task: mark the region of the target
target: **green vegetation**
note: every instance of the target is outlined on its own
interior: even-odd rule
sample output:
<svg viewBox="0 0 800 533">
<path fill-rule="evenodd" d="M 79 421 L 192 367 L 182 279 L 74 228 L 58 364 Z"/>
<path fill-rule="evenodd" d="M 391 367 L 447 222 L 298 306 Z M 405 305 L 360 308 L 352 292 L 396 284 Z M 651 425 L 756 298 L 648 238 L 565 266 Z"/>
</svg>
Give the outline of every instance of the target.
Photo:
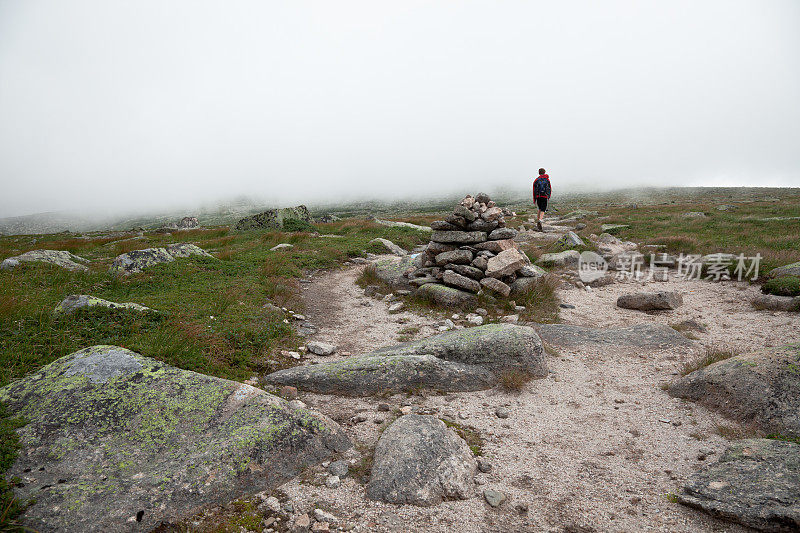
<svg viewBox="0 0 800 533">
<path fill-rule="evenodd" d="M 706 367 L 717 362 L 725 360 L 740 354 L 728 348 L 706 347 L 705 354 L 696 360 L 685 364 L 681 371 L 681 375 L 684 376 L 702 368 Z"/>
<path fill-rule="evenodd" d="M 519 305 L 525 306 L 525 310 L 520 313 L 521 320 L 532 321 L 540 323 L 555 323 L 559 321 L 559 301 L 556 295 L 556 290 L 558 286 L 558 278 L 552 274 L 547 274 L 537 280 L 537 282 L 530 287 L 528 291 L 515 297 L 515 301 Z"/>
<path fill-rule="evenodd" d="M 228 228 L 199 229 L 166 234 L 151 232 L 137 238 L 131 234 L 71 236 L 56 235 L 0 237 L 0 259 L 34 249 L 68 250 L 92 261 L 90 272 L 71 272 L 49 265 L 30 263 L 0 275 L 0 386 L 72 352 L 94 344 L 116 344 L 185 369 L 236 380 L 295 364 L 279 354 L 281 349 L 296 348 L 298 341 L 283 315 L 262 308 L 268 302 L 302 312 L 302 301 L 299 297 L 299 279 L 314 269 L 339 267 L 346 259 L 361 255 L 371 239 L 382 236 L 409 248 L 425 240 L 424 234 L 407 228 L 392 228 L 365 221 L 346 220 L 318 226 L 321 233 L 339 237 L 323 237 L 312 233 L 256 232 L 229 233 Z M 162 246 L 177 242 L 190 242 L 210 251 L 216 258 L 191 257 L 151 267 L 139 274 L 119 278 L 108 273 L 108 267 L 119 252 Z M 86 309 L 69 316 L 53 316 L 52 309 L 68 294 L 88 294 L 116 302 L 136 302 L 163 313 L 133 313 L 120 310 Z M 293 249 L 271 252 L 270 248 L 285 241 L 294 245 Z"/>
<path fill-rule="evenodd" d="M 782 296 L 800 296 L 800 278 L 792 276 L 786 276 L 767 280 L 763 286 L 763 290 L 767 293 Z"/>
<path fill-rule="evenodd" d="M 503 372 L 499 376 L 499 384 L 502 390 L 509 392 L 521 392 L 526 384 L 532 380 L 533 376 L 528 372 L 517 370 L 508 370 Z"/>
<path fill-rule="evenodd" d="M 476 428 L 445 419 L 439 419 L 448 427 L 454 430 L 456 434 L 466 442 L 474 456 L 481 456 L 483 453 L 483 448 L 484 442 L 479 432 Z"/>
<path fill-rule="evenodd" d="M 21 531 L 14 522 L 15 518 L 24 511 L 25 505 L 17 500 L 14 496 L 12 488 L 16 481 L 5 478 L 5 473 L 12 465 L 16 459 L 19 448 L 19 438 L 16 430 L 26 424 L 25 420 L 18 417 L 8 417 L 4 403 L 0 403 L 0 531 Z"/>
</svg>

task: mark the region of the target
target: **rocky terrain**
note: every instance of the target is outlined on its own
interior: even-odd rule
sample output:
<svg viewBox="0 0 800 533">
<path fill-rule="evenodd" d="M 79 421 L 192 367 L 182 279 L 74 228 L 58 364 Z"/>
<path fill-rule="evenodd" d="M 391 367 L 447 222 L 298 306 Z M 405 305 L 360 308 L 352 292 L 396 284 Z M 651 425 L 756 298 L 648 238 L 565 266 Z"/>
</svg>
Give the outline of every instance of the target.
<svg viewBox="0 0 800 533">
<path fill-rule="evenodd" d="M 326 221 L 318 231 L 306 210 L 245 218 L 237 231 L 198 228 L 192 219 L 153 233 L 111 234 L 68 244 L 71 249 L 21 247 L 19 237 L 4 238 L 1 349 L 42 354 L 23 364 L 7 355 L 9 370 L 0 398 L 19 440 L 5 472 L 20 507 L 12 522 L 39 531 L 548 531 L 795 531 L 800 529 L 800 372 L 800 345 L 796 258 L 785 254 L 754 283 L 736 280 L 731 267 L 712 279 L 719 253 L 698 253 L 700 279 L 683 277 L 675 243 L 636 239 L 636 221 L 603 217 L 603 210 L 574 209 L 548 215 L 542 232 L 526 216 L 479 193 L 423 220 Z M 745 207 L 740 204 L 714 215 L 696 205 L 681 206 L 674 219 L 691 228 Z M 41 353 L 41 329 L 58 332 L 48 339 L 60 348 Z"/>
</svg>

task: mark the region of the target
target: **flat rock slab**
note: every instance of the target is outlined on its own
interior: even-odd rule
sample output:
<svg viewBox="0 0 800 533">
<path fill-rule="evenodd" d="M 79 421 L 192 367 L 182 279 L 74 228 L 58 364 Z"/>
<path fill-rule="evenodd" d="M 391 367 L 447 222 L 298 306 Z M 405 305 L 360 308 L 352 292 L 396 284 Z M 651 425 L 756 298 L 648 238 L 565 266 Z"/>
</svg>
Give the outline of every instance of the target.
<svg viewBox="0 0 800 533">
<path fill-rule="evenodd" d="M 540 337 L 534 329 L 526 326 L 507 324 L 489 324 L 481 326 L 460 330 L 454 330 L 420 340 L 374 350 L 371 355 L 414 355 L 429 354 L 445 360 L 483 367 L 497 373 L 507 370 L 524 370 L 537 377 L 546 376 L 548 372 Z"/>
<path fill-rule="evenodd" d="M 266 376 L 265 380 L 272 385 L 290 385 L 299 389 L 318 393 L 348 396 L 365 396 L 388 392 L 404 392 L 421 388 L 440 391 L 457 392 L 484 390 L 497 384 L 497 379 L 492 372 L 479 366 L 447 361 L 431 355 L 364 355 L 341 360 L 280 370 Z"/>
<path fill-rule="evenodd" d="M 577 265 L 580 259 L 580 253 L 575 250 L 567 250 L 559 253 L 547 253 L 543 254 L 537 259 L 537 263 L 546 266 L 560 266 Z"/>
<path fill-rule="evenodd" d="M 395 244 L 391 241 L 387 239 L 383 238 L 375 238 L 368 242 L 371 244 L 379 244 L 383 246 L 388 251 L 393 254 L 401 257 L 407 255 L 407 251 L 401 247 Z"/>
<path fill-rule="evenodd" d="M 53 309 L 55 313 L 71 314 L 80 309 L 94 307 L 104 307 L 112 309 L 124 309 L 142 312 L 156 312 L 145 306 L 134 303 L 118 303 L 95 297 L 88 295 L 69 295 Z"/>
<path fill-rule="evenodd" d="M 673 310 L 683 305 L 683 298 L 679 293 L 672 291 L 661 291 L 659 292 L 644 292 L 621 295 L 617 301 L 617 306 L 621 308 L 644 311 L 667 310 Z"/>
<path fill-rule="evenodd" d="M 290 408 L 285 401 L 251 386 L 176 368 L 116 346 L 96 346 L 67 355 L 0 390 L 0 400 L 6 402 L 10 416 L 23 416 L 29 423 L 18 430 L 22 449 L 7 475 L 20 477 L 25 482 L 14 490 L 18 498 L 35 500 L 20 519 L 23 525 L 40 532 L 71 531 L 150 531 L 163 521 L 172 522 L 203 506 L 225 504 L 242 496 L 277 487 L 296 476 L 303 469 L 351 447 L 349 440 L 336 424 L 306 410 Z"/>
<path fill-rule="evenodd" d="M 379 279 L 394 289 L 412 289 L 409 279 L 404 275 L 417 269 L 415 262 L 417 255 L 407 255 L 399 259 L 395 258 L 380 259 L 374 263 L 375 271 Z"/>
<path fill-rule="evenodd" d="M 141 272 L 142 270 L 160 263 L 171 262 L 178 258 L 186 258 L 194 255 L 206 257 L 213 257 L 208 253 L 198 246 L 188 243 L 169 244 L 166 248 L 151 248 L 140 250 L 136 250 L 117 256 L 110 266 L 110 272 L 120 274 L 129 274 Z"/>
<path fill-rule="evenodd" d="M 370 480 L 366 487 L 366 498 L 392 503 L 425 506 L 437 505 L 444 500 L 467 499 L 473 496 L 475 491 L 474 479 L 477 469 L 477 463 L 466 443 L 440 420 L 432 416 L 410 414 L 401 417 L 385 430 L 376 447 Z"/>
<path fill-rule="evenodd" d="M 721 361 L 695 371 L 675 381 L 668 391 L 671 396 L 697 401 L 710 408 L 746 424 L 754 424 L 764 432 L 800 437 L 800 345 L 778 348 L 769 348 Z"/>
<path fill-rule="evenodd" d="M 66 251 L 54 250 L 33 250 L 20 255 L 7 258 L 0 263 L 0 270 L 10 270 L 26 262 L 39 262 L 51 264 L 64 268 L 71 271 L 86 271 L 89 269 L 83 264 L 89 261 Z"/>
<path fill-rule="evenodd" d="M 544 341 L 555 346 L 576 347 L 587 345 L 610 346 L 616 346 L 632 348 L 648 348 L 659 349 L 692 346 L 692 341 L 668 326 L 659 324 L 637 324 L 633 326 L 618 328 L 591 328 L 582 326 L 563 324 L 541 324 L 536 327 Z"/>
<path fill-rule="evenodd" d="M 679 503 L 707 512 L 716 517 L 763 531 L 774 532 L 795 532 L 800 530 L 800 444 L 768 439 L 748 439 L 735 442 L 720 458 L 718 462 L 707 466 L 689 479 L 678 498 Z"/>
</svg>

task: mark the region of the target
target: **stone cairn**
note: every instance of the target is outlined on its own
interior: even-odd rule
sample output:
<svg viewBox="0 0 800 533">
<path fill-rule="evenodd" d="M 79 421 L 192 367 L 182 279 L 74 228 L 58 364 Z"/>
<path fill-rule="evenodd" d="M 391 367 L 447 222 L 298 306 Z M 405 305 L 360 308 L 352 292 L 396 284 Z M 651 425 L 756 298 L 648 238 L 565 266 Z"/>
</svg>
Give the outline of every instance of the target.
<svg viewBox="0 0 800 533">
<path fill-rule="evenodd" d="M 428 283 L 437 283 L 476 294 L 483 290 L 506 297 L 512 292 L 512 286 L 519 277 L 539 277 L 541 271 L 532 266 L 528 257 L 519 250 L 517 243 L 513 240 L 517 233 L 515 229 L 507 228 L 503 211 L 485 192 L 474 197 L 467 195 L 444 220 L 433 222 L 431 239 L 417 264 L 422 266 L 408 274 L 411 284 L 418 287 Z"/>
</svg>

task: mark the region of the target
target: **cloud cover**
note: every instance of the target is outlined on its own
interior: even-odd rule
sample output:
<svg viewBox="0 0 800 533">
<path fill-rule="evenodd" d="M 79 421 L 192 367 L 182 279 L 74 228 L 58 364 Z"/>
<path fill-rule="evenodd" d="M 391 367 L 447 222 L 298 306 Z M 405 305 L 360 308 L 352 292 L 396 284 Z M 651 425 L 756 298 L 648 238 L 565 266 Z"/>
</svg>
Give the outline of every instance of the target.
<svg viewBox="0 0 800 533">
<path fill-rule="evenodd" d="M 154 209 L 254 195 L 276 204 L 352 198 L 401 198 L 505 186 L 526 187 L 540 165 L 549 169 L 555 188 L 661 185 L 800 185 L 800 4 L 792 0 L 757 1 L 727 0 L 648 2 L 631 0 L 548 2 L 514 1 L 376 1 L 209 2 L 189 0 L 162 2 L 4 0 L 0 2 L 0 217 L 62 209 L 91 212 Z"/>
</svg>

